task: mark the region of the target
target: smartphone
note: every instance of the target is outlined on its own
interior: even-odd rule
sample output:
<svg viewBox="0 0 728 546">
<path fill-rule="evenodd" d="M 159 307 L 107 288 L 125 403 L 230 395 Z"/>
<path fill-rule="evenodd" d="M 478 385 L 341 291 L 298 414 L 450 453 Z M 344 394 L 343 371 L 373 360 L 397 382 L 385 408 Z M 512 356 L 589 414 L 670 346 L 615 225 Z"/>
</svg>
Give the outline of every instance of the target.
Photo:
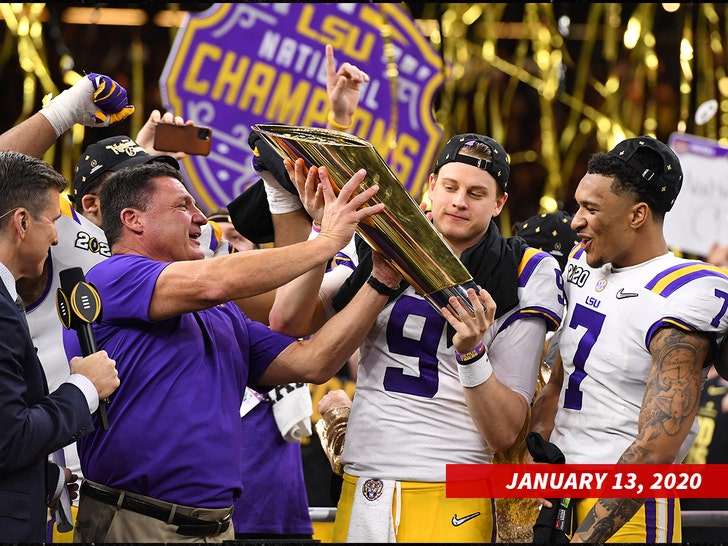
<svg viewBox="0 0 728 546">
<path fill-rule="evenodd" d="M 179 125 L 164 123 L 157 123 L 155 128 L 154 147 L 157 151 L 176 152 L 182 152 L 193 155 L 200 155 L 207 156 L 211 150 L 212 129 L 206 127 L 191 125 Z"/>
</svg>

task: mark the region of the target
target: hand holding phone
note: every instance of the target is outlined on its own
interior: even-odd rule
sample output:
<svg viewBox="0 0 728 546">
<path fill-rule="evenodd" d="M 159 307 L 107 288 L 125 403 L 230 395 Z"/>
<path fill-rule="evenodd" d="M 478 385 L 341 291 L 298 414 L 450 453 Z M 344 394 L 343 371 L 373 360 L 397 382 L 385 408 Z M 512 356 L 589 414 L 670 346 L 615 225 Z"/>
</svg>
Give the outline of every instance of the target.
<svg viewBox="0 0 728 546">
<path fill-rule="evenodd" d="M 179 125 L 167 123 L 157 123 L 154 136 L 154 147 L 157 151 L 176 152 L 182 152 L 193 155 L 200 155 L 207 156 L 211 150 L 212 129 L 206 127 L 191 125 Z"/>
</svg>

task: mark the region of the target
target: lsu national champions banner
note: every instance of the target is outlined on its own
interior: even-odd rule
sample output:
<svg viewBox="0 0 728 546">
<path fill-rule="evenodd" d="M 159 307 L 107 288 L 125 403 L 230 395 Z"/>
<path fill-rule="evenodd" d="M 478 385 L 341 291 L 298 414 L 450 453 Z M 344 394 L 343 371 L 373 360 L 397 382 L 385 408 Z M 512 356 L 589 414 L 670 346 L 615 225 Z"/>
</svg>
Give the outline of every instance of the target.
<svg viewBox="0 0 728 546">
<path fill-rule="evenodd" d="M 165 109 L 212 130 L 212 147 L 209 156 L 188 156 L 182 163 L 189 188 L 203 209 L 211 210 L 226 205 L 259 178 L 251 165 L 252 155 L 248 142 L 251 125 L 263 123 L 326 127 L 328 110 L 326 87 L 325 44 L 333 45 L 337 68 L 346 61 L 367 72 L 372 80 L 363 85 L 352 127 L 354 134 L 371 142 L 412 196 L 419 199 L 441 142 L 442 131 L 433 118 L 433 100 L 444 79 L 442 60 L 418 29 L 410 14 L 400 4 L 340 3 L 220 3 L 201 13 L 188 13 L 178 32 L 159 82 Z"/>
</svg>

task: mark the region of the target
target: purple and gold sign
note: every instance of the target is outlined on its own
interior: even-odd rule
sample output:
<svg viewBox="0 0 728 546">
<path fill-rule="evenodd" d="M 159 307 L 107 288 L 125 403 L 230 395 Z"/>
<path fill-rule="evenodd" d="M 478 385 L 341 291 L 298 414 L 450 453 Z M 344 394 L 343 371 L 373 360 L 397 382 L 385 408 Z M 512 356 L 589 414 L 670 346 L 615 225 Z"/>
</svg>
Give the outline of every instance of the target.
<svg viewBox="0 0 728 546">
<path fill-rule="evenodd" d="M 339 4 L 299 3 L 264 4 L 260 3 L 231 4 L 225 2 L 200 13 L 188 14 L 176 37 L 159 83 L 166 109 L 213 130 L 212 152 L 207 156 L 190 156 L 181 162 L 191 190 L 204 210 L 226 205 L 259 178 L 251 166 L 252 152 L 248 145 L 250 126 L 266 122 L 325 128 L 328 110 L 326 89 L 325 44 L 333 44 L 337 66 L 348 61 L 368 73 L 372 81 L 362 86 L 359 107 L 353 118 L 353 134 L 370 141 L 411 195 L 420 197 L 443 135 L 432 114 L 433 97 L 443 81 L 442 60 L 419 31 L 407 10 L 398 4 L 343 3 Z"/>
</svg>

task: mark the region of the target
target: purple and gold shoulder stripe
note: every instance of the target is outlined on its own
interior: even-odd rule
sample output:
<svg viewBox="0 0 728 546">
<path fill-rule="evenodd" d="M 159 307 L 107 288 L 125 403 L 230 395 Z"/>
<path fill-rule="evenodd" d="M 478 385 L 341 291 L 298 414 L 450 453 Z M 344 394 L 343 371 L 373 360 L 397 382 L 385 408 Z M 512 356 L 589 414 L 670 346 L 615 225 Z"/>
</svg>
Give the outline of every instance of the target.
<svg viewBox="0 0 728 546">
<path fill-rule="evenodd" d="M 577 259 L 577 260 L 581 257 L 584 252 L 584 251 L 580 244 L 578 245 L 577 245 L 570 251 L 569 256 L 570 259 Z"/>
<path fill-rule="evenodd" d="M 557 330 L 561 323 L 561 317 L 548 308 L 536 306 L 519 309 L 508 317 L 499 328 L 499 332 L 503 330 L 516 321 L 522 318 L 542 318 L 546 324 L 547 331 L 553 331 Z"/>
<path fill-rule="evenodd" d="M 645 288 L 665 298 L 669 296 L 681 287 L 696 279 L 713 276 L 728 280 L 725 269 L 704 262 L 697 261 L 683 263 L 669 268 L 661 272 L 648 282 Z"/>
<path fill-rule="evenodd" d="M 518 271 L 519 287 L 525 287 L 540 262 L 551 256 L 550 254 L 537 248 L 527 247 L 523 253 L 521 261 L 519 265 Z"/>
<path fill-rule="evenodd" d="M 212 230 L 212 232 L 209 243 L 209 250 L 214 253 L 217 249 L 223 239 L 223 234 L 221 226 L 217 222 L 213 221 L 208 222 Z M 232 248 L 232 245 L 229 246 Z"/>
<path fill-rule="evenodd" d="M 77 224 L 81 224 L 78 213 L 75 209 L 67 197 L 61 196 L 60 200 L 60 204 L 61 214 L 74 220 Z"/>
</svg>

